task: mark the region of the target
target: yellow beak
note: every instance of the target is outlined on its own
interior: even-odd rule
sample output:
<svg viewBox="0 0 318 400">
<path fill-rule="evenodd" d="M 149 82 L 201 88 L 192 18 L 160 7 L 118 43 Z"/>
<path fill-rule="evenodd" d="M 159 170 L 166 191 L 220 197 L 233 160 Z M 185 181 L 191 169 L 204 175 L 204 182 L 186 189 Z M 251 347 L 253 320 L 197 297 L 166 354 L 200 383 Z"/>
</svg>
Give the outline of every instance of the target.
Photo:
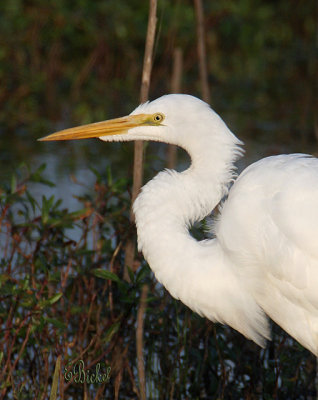
<svg viewBox="0 0 318 400">
<path fill-rule="evenodd" d="M 153 125 L 152 115 L 146 114 L 139 114 L 137 115 L 130 115 L 123 117 L 100 122 L 81 126 L 63 130 L 49 135 L 39 139 L 41 141 L 69 140 L 78 139 L 94 138 L 104 136 L 123 134 L 128 133 L 128 130 L 139 126 L 146 125 Z"/>
</svg>

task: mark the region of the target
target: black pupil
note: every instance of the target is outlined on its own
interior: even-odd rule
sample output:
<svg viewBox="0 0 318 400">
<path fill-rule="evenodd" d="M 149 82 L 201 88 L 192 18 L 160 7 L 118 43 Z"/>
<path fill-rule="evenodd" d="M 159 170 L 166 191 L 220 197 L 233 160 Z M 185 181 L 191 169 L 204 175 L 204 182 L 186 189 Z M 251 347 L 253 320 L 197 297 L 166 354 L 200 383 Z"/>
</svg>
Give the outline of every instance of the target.
<svg viewBox="0 0 318 400">
<path fill-rule="evenodd" d="M 155 116 L 156 121 L 160 121 L 160 116 L 158 115 Z"/>
</svg>

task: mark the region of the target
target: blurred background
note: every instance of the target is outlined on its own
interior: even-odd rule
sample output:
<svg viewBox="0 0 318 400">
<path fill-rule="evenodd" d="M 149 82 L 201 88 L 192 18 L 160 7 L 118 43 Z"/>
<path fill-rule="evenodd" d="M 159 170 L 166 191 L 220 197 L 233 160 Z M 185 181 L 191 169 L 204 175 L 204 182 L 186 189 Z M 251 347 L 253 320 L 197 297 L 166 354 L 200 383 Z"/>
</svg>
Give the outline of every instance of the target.
<svg viewBox="0 0 318 400">
<path fill-rule="evenodd" d="M 69 384 L 61 377 L 60 398 L 140 398 L 135 347 L 135 324 L 142 287 L 146 281 L 150 288 L 145 324 L 145 357 L 148 399 L 315 399 L 317 367 L 315 358 L 273 324 L 273 340 L 266 349 L 261 349 L 232 330 L 203 319 L 172 298 L 157 283 L 139 254 L 136 269 L 128 283 L 123 277 L 125 241 L 135 233 L 129 221 L 130 196 L 133 144 L 106 144 L 96 140 L 68 142 L 37 142 L 38 138 L 63 128 L 125 115 L 138 106 L 149 3 L 144 0 L 9 0 L 0 3 L 0 326 L 0 399 L 48 398 L 57 355 L 62 355 L 63 363 L 82 358 L 91 369 L 101 359 L 112 369 L 110 382 L 102 386 Z M 318 127 L 317 115 L 318 103 L 317 95 L 318 7 L 316 0 L 210 0 L 203 3 L 210 103 L 239 138 L 245 142 L 246 156 L 238 165 L 240 169 L 254 160 L 273 154 L 295 152 L 317 153 Z M 173 67 L 177 51 L 181 61 L 180 92 L 202 97 L 199 76 L 195 9 L 192 0 L 158 0 L 158 19 L 150 94 L 150 100 L 172 91 Z M 157 143 L 147 145 L 145 168 L 146 181 L 166 165 L 166 147 Z M 189 160 L 181 150 L 178 154 L 177 169 L 185 168 Z M 202 238 L 202 229 L 192 233 Z"/>
<path fill-rule="evenodd" d="M 101 1 L 80 0 L 45 2 L 38 0 L 12 0 L 1 3 L 0 26 L 1 39 L 0 56 L 0 144 L 1 180 L 6 179 L 21 161 L 37 166 L 45 161 L 48 165 L 48 173 L 63 189 L 55 189 L 63 195 L 66 177 L 71 173 L 89 178 L 88 167 L 92 162 L 97 169 L 102 169 L 111 160 L 116 172 L 127 175 L 130 171 L 132 146 L 103 145 L 96 140 L 67 143 L 37 143 L 36 139 L 59 129 L 128 114 L 138 105 L 148 8 L 148 1 L 107 0 Z M 247 143 L 247 156 L 252 160 L 271 154 L 283 152 L 315 152 L 318 132 L 316 117 L 317 105 L 317 54 L 318 42 L 316 1 L 281 0 L 277 1 L 245 0 L 234 1 L 204 1 L 204 17 L 209 84 L 211 93 L 211 105 L 222 117 L 236 135 Z M 193 2 L 189 0 L 160 0 L 158 6 L 158 20 L 150 98 L 155 98 L 170 92 L 174 52 L 177 47 L 182 51 L 181 92 L 201 96 L 198 69 L 196 22 Z M 155 153 L 160 158 L 160 151 L 157 145 Z"/>
</svg>

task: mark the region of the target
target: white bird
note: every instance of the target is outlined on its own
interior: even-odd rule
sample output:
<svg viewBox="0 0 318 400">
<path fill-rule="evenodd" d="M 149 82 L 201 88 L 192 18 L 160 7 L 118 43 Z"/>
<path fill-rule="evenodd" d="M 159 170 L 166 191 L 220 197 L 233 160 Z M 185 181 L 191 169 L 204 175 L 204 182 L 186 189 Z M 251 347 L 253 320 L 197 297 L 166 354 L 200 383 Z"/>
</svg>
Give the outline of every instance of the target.
<svg viewBox="0 0 318 400">
<path fill-rule="evenodd" d="M 190 95 L 172 94 L 138 106 L 129 116 L 69 129 L 50 135 L 40 140 L 64 140 L 97 137 L 104 141 L 152 140 L 178 145 L 186 150 L 191 158 L 191 166 L 181 173 L 171 170 L 162 171 L 144 186 L 133 206 L 137 226 L 138 244 L 155 275 L 171 294 L 199 314 L 232 327 L 262 347 L 270 336 L 267 315 L 305 347 L 318 356 L 318 159 L 302 154 L 282 155 L 265 158 L 251 165 L 236 179 L 234 163 L 242 154 L 241 143 L 223 121 L 206 103 Z M 196 241 L 188 231 L 191 225 L 209 215 L 220 204 L 220 215 L 212 221 L 214 237 L 208 240 Z"/>
</svg>

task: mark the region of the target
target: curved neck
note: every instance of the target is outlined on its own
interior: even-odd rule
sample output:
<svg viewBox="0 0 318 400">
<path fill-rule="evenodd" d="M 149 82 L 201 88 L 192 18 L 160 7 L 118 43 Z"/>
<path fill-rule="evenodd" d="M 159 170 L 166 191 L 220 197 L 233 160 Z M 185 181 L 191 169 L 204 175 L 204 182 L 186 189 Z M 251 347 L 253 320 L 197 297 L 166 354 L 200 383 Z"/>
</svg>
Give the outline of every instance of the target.
<svg viewBox="0 0 318 400">
<path fill-rule="evenodd" d="M 169 263 L 169 256 L 177 259 L 176 252 L 180 247 L 180 242 L 184 245 L 197 244 L 188 231 L 190 226 L 196 221 L 201 220 L 206 216 L 210 214 L 227 192 L 229 182 L 233 179 L 234 171 L 233 163 L 242 152 L 239 146 L 240 142 L 236 139 L 234 135 L 230 134 L 227 140 L 213 146 L 200 142 L 192 144 L 190 153 L 191 165 L 188 169 L 180 173 L 169 170 L 161 172 L 152 180 L 144 186 L 134 205 L 138 237 L 138 246 L 156 274 L 160 273 L 160 269 Z"/>
<path fill-rule="evenodd" d="M 266 319 L 254 299 L 244 287 L 244 283 L 237 276 L 232 262 L 226 255 L 217 239 L 197 241 L 189 234 L 189 226 L 209 214 L 227 192 L 227 185 L 233 177 L 233 163 L 240 152 L 236 142 L 221 148 L 208 146 L 191 153 L 192 163 L 189 169 L 181 173 L 169 170 L 160 173 L 144 186 L 134 205 L 138 237 L 138 246 L 157 278 L 167 289 L 173 297 L 179 299 L 193 310 L 213 321 L 226 323 L 261 345 L 268 331 Z"/>
</svg>

